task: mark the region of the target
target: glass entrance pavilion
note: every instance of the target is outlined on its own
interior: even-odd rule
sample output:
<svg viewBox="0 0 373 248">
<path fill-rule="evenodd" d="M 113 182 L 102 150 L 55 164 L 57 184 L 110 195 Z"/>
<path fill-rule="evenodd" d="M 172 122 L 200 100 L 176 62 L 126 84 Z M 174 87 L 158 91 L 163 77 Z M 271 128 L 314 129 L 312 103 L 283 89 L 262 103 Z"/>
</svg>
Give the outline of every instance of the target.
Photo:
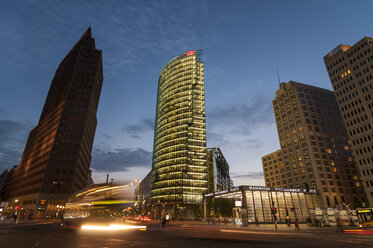
<svg viewBox="0 0 373 248">
<path fill-rule="evenodd" d="M 234 210 L 239 210 L 243 225 L 245 223 L 273 223 L 276 217 L 277 223 L 285 223 L 288 221 L 294 222 L 296 218 L 300 222 L 305 222 L 311 218 L 311 214 L 314 209 L 321 208 L 321 203 L 318 195 L 315 190 L 309 190 L 301 188 L 274 188 L 262 186 L 240 186 L 225 190 L 204 195 L 204 214 L 205 220 L 207 215 L 206 203 L 209 199 L 222 198 L 234 200 L 238 207 Z"/>
</svg>

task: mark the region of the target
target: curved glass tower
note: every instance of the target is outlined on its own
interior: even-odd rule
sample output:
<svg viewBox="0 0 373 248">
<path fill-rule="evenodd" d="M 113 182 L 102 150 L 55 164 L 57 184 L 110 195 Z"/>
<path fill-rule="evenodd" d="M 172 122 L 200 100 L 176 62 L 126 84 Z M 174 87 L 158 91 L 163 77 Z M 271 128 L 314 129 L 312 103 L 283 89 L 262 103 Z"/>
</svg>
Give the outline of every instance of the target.
<svg viewBox="0 0 373 248">
<path fill-rule="evenodd" d="M 163 68 L 159 76 L 155 128 L 152 167 L 152 177 L 153 175 L 151 195 L 153 203 L 166 203 L 169 205 L 186 206 L 183 204 L 201 204 L 203 199 L 202 195 L 207 191 L 207 165 L 205 107 L 204 82 L 204 65 L 201 60 L 202 50 L 192 50 L 178 56 L 167 63 Z"/>
</svg>

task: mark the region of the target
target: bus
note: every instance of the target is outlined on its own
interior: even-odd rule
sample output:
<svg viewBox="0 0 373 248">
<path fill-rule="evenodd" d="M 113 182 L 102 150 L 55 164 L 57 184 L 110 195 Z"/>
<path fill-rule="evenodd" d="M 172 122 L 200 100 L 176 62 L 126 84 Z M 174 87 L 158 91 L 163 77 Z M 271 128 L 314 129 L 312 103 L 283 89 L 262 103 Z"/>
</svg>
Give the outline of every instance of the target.
<svg viewBox="0 0 373 248">
<path fill-rule="evenodd" d="M 366 228 L 373 228 L 373 208 L 366 208 L 362 209 L 357 209 L 356 212 L 359 222 L 359 227 Z"/>
<path fill-rule="evenodd" d="M 68 228 L 76 228 L 84 230 L 108 230 L 141 229 L 147 228 L 145 226 L 130 225 L 125 223 L 125 219 L 124 217 L 126 210 L 130 209 L 135 203 L 133 195 L 134 191 L 134 187 L 130 184 L 114 185 L 108 185 L 93 185 L 75 193 L 68 199 L 63 216 L 62 226 Z"/>
</svg>

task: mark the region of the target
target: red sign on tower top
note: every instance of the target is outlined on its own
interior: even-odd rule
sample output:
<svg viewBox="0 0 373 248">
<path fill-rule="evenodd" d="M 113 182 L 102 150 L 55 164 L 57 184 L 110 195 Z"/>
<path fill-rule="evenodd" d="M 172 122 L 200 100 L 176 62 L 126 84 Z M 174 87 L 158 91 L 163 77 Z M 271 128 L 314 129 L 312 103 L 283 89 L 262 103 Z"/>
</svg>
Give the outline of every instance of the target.
<svg viewBox="0 0 373 248">
<path fill-rule="evenodd" d="M 194 55 L 195 54 L 195 50 L 190 50 L 192 51 L 189 51 L 185 54 L 188 56 Z"/>
</svg>

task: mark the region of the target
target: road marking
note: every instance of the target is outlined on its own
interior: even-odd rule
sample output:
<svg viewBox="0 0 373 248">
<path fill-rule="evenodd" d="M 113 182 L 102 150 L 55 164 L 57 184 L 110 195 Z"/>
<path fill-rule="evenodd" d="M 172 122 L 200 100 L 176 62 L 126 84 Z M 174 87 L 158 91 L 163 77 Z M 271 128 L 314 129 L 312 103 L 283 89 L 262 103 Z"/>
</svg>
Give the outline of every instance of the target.
<svg viewBox="0 0 373 248">
<path fill-rule="evenodd" d="M 224 229 L 220 229 L 221 232 L 241 233 L 254 234 L 272 235 L 282 235 L 299 236 L 313 236 L 313 234 L 305 233 L 297 233 L 279 232 L 264 232 L 252 231 L 236 230 Z"/>
<path fill-rule="evenodd" d="M 54 234 L 56 233 L 52 232 L 46 236 L 38 242 L 34 244 L 36 245 L 33 246 L 36 246 L 41 245 L 39 244 L 48 238 L 53 234 Z"/>
</svg>

